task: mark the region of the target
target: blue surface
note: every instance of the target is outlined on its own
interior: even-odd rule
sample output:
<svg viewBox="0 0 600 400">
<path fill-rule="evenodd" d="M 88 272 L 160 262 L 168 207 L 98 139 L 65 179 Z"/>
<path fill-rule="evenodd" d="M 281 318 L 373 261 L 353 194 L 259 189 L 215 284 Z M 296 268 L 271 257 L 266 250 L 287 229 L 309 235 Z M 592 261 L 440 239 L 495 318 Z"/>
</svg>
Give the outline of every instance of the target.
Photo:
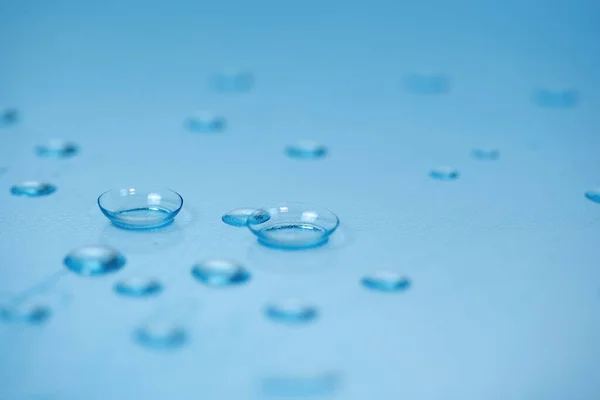
<svg viewBox="0 0 600 400">
<path fill-rule="evenodd" d="M 393 0 L 364 2 L 146 2 L 2 1 L 0 9 L 0 103 L 19 108 L 18 124 L 0 129 L 0 207 L 0 291 L 8 298 L 26 293 L 44 302 L 66 292 L 70 301 L 54 310 L 48 322 L 40 326 L 0 325 L 0 399 L 261 399 L 298 392 L 323 394 L 335 399 L 493 399 L 594 400 L 600 398 L 600 269 L 598 265 L 600 206 L 584 197 L 585 192 L 600 186 L 600 114 L 599 3 L 595 1 L 428 1 L 407 3 Z M 220 220 L 229 209 L 304 200 L 333 210 L 343 223 L 325 247 L 292 253 L 262 248 L 248 229 L 234 229 Z M 127 232 L 111 226 L 95 205 L 97 196 L 110 188 L 155 184 L 175 189 L 185 198 L 185 205 L 173 224 L 157 232 Z M 121 272 L 94 279 L 63 273 L 62 260 L 71 249 L 90 244 L 111 245 L 129 260 Z M 253 276 L 246 286 L 216 291 L 196 283 L 189 271 L 198 260 L 224 257 L 242 263 Z M 321 313 L 315 323 L 297 329 L 270 323 L 261 312 L 270 298 L 299 297 L 317 305 Z M 133 332 L 150 318 L 186 328 L 185 345 L 172 351 L 154 351 L 136 343 Z M 398 295 L 379 295 L 360 286 L 362 275 L 388 268 L 410 277 L 411 289 Z M 238 95 L 210 91 L 211 75 L 229 66 L 252 70 L 255 80 L 252 90 Z M 114 294 L 113 283 L 137 275 L 154 276 L 164 284 L 163 294 L 137 302 Z M 406 76 L 423 71 L 441 72 L 450 79 L 448 92 L 432 95 L 410 93 L 404 85 Z M 227 118 L 227 129 L 217 134 L 189 133 L 183 121 L 197 109 L 208 109 Z M 328 146 L 327 158 L 301 163 L 284 155 L 285 146 L 308 138 Z M 78 155 L 62 160 L 37 157 L 35 147 L 54 137 L 78 143 Z M 29 178 L 54 183 L 59 189 L 50 196 L 35 198 L 11 196 L 9 187 Z M 538 107 L 535 90 L 578 90 L 571 107 Z M 459 169 L 461 178 L 447 183 L 429 178 L 429 170 L 445 165 Z M 502 157 L 488 163 L 472 158 L 472 148 L 497 147 Z"/>
</svg>

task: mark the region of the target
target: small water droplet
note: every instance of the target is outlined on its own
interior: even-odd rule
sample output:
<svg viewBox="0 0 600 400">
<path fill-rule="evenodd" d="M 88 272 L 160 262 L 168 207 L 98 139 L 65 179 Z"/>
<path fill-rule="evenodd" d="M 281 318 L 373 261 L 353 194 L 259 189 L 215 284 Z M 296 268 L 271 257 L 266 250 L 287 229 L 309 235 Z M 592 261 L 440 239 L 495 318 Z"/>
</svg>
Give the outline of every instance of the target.
<svg viewBox="0 0 600 400">
<path fill-rule="evenodd" d="M 533 95 L 534 102 L 540 107 L 547 108 L 571 108 L 576 106 L 579 101 L 579 94 L 577 90 L 573 89 L 557 89 L 539 88 L 534 90 Z"/>
<path fill-rule="evenodd" d="M 251 72 L 243 70 L 233 70 L 229 71 L 223 71 L 215 74 L 211 77 L 210 82 L 211 85 L 214 90 L 219 92 L 236 93 L 240 93 L 249 91 L 252 89 L 254 82 L 254 78 Z"/>
<path fill-rule="evenodd" d="M 316 306 L 299 299 L 292 298 L 289 298 L 268 304 L 265 309 L 265 315 L 273 321 L 281 323 L 298 324 L 308 323 L 316 319 L 318 315 L 318 310 Z"/>
<path fill-rule="evenodd" d="M 232 226 L 239 227 L 246 227 L 250 223 L 255 224 L 259 224 L 267 221 L 270 217 L 268 213 L 264 210 L 251 208 L 238 208 L 228 212 L 222 216 L 222 221 L 227 224 Z"/>
<path fill-rule="evenodd" d="M 303 140 L 289 146 L 285 148 L 286 154 L 290 157 L 300 159 L 316 159 L 324 157 L 327 155 L 328 151 L 327 147 L 314 141 L 308 140 Z"/>
<path fill-rule="evenodd" d="M 382 270 L 364 276 L 361 281 L 362 285 L 370 289 L 385 292 L 396 292 L 403 291 L 409 288 L 411 284 L 408 278 L 394 271 Z"/>
<path fill-rule="evenodd" d="M 158 321 L 150 322 L 139 327 L 134 332 L 134 338 L 138 344 L 150 349 L 161 350 L 171 350 L 182 347 L 187 342 L 188 336 L 186 329 L 179 325 L 172 322 L 160 320 L 162 321 Z"/>
<path fill-rule="evenodd" d="M 10 191 L 13 195 L 18 196 L 35 197 L 39 197 L 49 195 L 53 193 L 57 190 L 56 186 L 49 183 L 37 181 L 24 181 L 19 184 L 12 186 Z"/>
<path fill-rule="evenodd" d="M 93 276 L 104 275 L 119 270 L 124 266 L 126 261 L 123 255 L 118 251 L 106 246 L 84 246 L 70 252 L 64 259 L 64 263 L 69 270 L 78 274 L 86 276 Z"/>
<path fill-rule="evenodd" d="M 413 94 L 428 95 L 436 95 L 445 93 L 450 90 L 450 78 L 445 74 L 437 72 L 414 72 L 406 75 L 404 82 L 406 89 Z"/>
<path fill-rule="evenodd" d="M 11 107 L 0 106 L 0 127 L 4 126 L 8 126 L 13 124 L 17 122 L 18 118 L 18 112 L 15 108 Z"/>
<path fill-rule="evenodd" d="M 496 160 L 498 159 L 500 155 L 499 150 L 492 148 L 476 148 L 472 150 L 471 154 L 473 158 L 480 160 Z"/>
<path fill-rule="evenodd" d="M 56 139 L 52 139 L 46 143 L 36 146 L 36 151 L 39 156 L 43 157 L 66 158 L 73 156 L 78 152 L 78 146 L 74 143 L 62 140 Z"/>
<path fill-rule="evenodd" d="M 590 200 L 596 203 L 599 203 L 600 205 L 600 188 L 596 189 L 590 190 L 585 193 L 585 197 Z"/>
<path fill-rule="evenodd" d="M 52 313 L 50 307 L 33 301 L 24 300 L 16 304 L 10 305 L 0 306 L 0 319 L 6 322 L 35 325 L 44 323 L 49 319 Z"/>
<path fill-rule="evenodd" d="M 117 282 L 114 287 L 115 292 L 122 296 L 133 297 L 146 297 L 158 295 L 162 290 L 163 288 L 160 282 L 155 279 L 149 278 L 133 277 Z"/>
<path fill-rule="evenodd" d="M 459 176 L 459 171 L 456 169 L 449 167 L 443 166 L 445 167 L 442 167 L 436 168 L 431 171 L 430 172 L 430 176 L 435 179 L 440 180 L 448 181 L 457 179 Z"/>
<path fill-rule="evenodd" d="M 185 121 L 185 125 L 188 130 L 192 132 L 203 133 L 219 132 L 224 130 L 226 122 L 224 117 L 218 115 L 208 111 L 199 111 L 188 117 Z"/>
<path fill-rule="evenodd" d="M 250 278 L 249 272 L 242 266 L 236 263 L 227 260 L 217 259 L 206 260 L 193 266 L 192 270 L 192 274 L 196 279 L 209 286 L 227 286 L 241 284 L 247 282 Z"/>
</svg>

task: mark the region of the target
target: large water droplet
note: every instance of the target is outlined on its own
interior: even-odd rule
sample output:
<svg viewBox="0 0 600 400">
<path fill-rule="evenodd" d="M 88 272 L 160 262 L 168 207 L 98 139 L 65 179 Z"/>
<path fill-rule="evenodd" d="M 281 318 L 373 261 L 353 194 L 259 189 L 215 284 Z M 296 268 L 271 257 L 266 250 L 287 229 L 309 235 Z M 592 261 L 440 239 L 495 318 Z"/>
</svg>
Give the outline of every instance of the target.
<svg viewBox="0 0 600 400">
<path fill-rule="evenodd" d="M 250 223 L 259 224 L 267 221 L 270 217 L 268 213 L 264 210 L 257 209 L 251 208 L 238 208 L 228 212 L 222 216 L 222 221 L 227 224 L 232 226 L 239 227 L 245 227 Z"/>
<path fill-rule="evenodd" d="M 430 171 L 430 176 L 435 179 L 440 180 L 448 181 L 452 180 L 456 180 L 459 176 L 459 170 L 450 167 L 445 166 L 439 167 L 434 169 Z"/>
<path fill-rule="evenodd" d="M 590 200 L 596 203 L 599 203 L 600 205 L 600 188 L 596 189 L 590 190 L 585 193 L 585 197 Z"/>
<path fill-rule="evenodd" d="M 244 283 L 250 279 L 250 274 L 244 267 L 236 263 L 227 260 L 217 259 L 211 259 L 199 263 L 193 266 L 192 270 L 192 274 L 196 279 L 205 284 L 211 286 L 227 286 L 240 284 Z"/>
<path fill-rule="evenodd" d="M 10 191 L 14 195 L 18 196 L 35 197 L 39 197 L 49 195 L 53 193 L 57 190 L 56 186 L 49 183 L 37 181 L 24 181 L 19 184 L 12 186 Z"/>
<path fill-rule="evenodd" d="M 126 261 L 123 255 L 118 251 L 106 246 L 85 246 L 74 250 L 65 257 L 64 263 L 69 270 L 78 274 L 86 276 L 93 276 L 104 275 L 118 270 L 124 266 Z"/>
<path fill-rule="evenodd" d="M 556 89 L 540 88 L 534 90 L 533 95 L 534 102 L 540 107 L 547 108 L 571 108 L 576 106 L 579 101 L 579 95 L 577 90 L 573 89 Z"/>
<path fill-rule="evenodd" d="M 117 282 L 114 287 L 115 292 L 123 296 L 132 297 L 145 297 L 157 295 L 161 292 L 163 287 L 159 281 L 155 279 L 149 278 L 133 277 Z"/>
<path fill-rule="evenodd" d="M 268 304 L 265 309 L 265 315 L 273 321 L 281 323 L 296 324 L 301 324 L 310 322 L 317 318 L 318 314 L 318 310 L 316 306 L 302 300 L 293 298 L 289 298 Z"/>
<path fill-rule="evenodd" d="M 366 287 L 370 289 L 385 292 L 397 292 L 407 290 L 410 286 L 410 280 L 405 276 L 393 271 L 383 270 L 366 275 L 362 278 L 361 283 Z"/>
<path fill-rule="evenodd" d="M 15 108 L 11 107 L 0 106 L 0 127 L 4 126 L 8 126 L 13 124 L 17 122 L 18 118 L 18 112 Z"/>
<path fill-rule="evenodd" d="M 46 157 L 62 158 L 66 158 L 70 157 L 74 155 L 78 152 L 78 146 L 74 143 L 58 139 L 54 139 L 47 142 L 36 147 L 36 151 L 39 156 Z"/>
<path fill-rule="evenodd" d="M 498 159 L 500 154 L 498 150 L 493 148 L 476 148 L 472 150 L 471 154 L 473 158 L 480 160 L 496 160 Z"/>
<path fill-rule="evenodd" d="M 224 130 L 226 122 L 223 117 L 208 111 L 199 111 L 188 117 L 185 121 L 185 125 L 188 130 L 192 132 L 203 133 L 219 132 Z"/>
<path fill-rule="evenodd" d="M 147 323 L 134 330 L 134 338 L 137 343 L 147 348 L 159 350 L 173 350 L 181 347 L 187 342 L 188 336 L 187 332 L 185 328 L 173 322 L 160 320 Z"/>
<path fill-rule="evenodd" d="M 304 159 L 316 159 L 321 158 L 326 156 L 328 151 L 327 147 L 314 141 L 307 140 L 303 140 L 289 146 L 285 149 L 288 156 L 293 158 Z"/>
</svg>

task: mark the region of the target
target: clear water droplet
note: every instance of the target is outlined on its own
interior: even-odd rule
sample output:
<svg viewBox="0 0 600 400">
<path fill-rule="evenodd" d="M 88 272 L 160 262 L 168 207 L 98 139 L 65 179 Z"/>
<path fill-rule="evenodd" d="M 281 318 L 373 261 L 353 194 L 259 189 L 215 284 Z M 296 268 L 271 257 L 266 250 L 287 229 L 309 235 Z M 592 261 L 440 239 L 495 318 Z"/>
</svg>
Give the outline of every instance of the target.
<svg viewBox="0 0 600 400">
<path fill-rule="evenodd" d="M 17 122 L 18 118 L 18 112 L 15 108 L 11 107 L 0 106 L 0 127 L 4 126 L 8 126 L 13 124 Z"/>
<path fill-rule="evenodd" d="M 36 151 L 39 156 L 43 157 L 66 158 L 73 156 L 78 152 L 78 146 L 74 143 L 62 140 L 57 139 L 53 139 L 45 143 L 37 146 L 36 147 Z"/>
<path fill-rule="evenodd" d="M 435 179 L 440 180 L 448 181 L 452 180 L 456 180 L 459 176 L 459 171 L 453 168 L 444 166 L 444 167 L 435 168 L 430 172 L 430 176 Z"/>
<path fill-rule="evenodd" d="M 316 319 L 318 315 L 318 310 L 316 306 L 299 299 L 289 298 L 268 304 L 265 309 L 265 314 L 270 320 L 281 323 L 292 324 L 302 324 L 310 322 Z"/>
<path fill-rule="evenodd" d="M 539 88 L 534 90 L 533 95 L 534 102 L 540 107 L 545 108 L 573 108 L 579 103 L 579 94 L 577 90 L 573 89 L 559 89 Z"/>
<path fill-rule="evenodd" d="M 600 188 L 596 189 L 590 190 L 585 193 L 585 197 L 590 200 L 596 203 L 599 203 L 600 205 Z"/>
<path fill-rule="evenodd" d="M 447 93 L 450 89 L 450 78 L 445 74 L 437 72 L 414 72 L 406 75 L 404 82 L 406 89 L 413 94 L 428 95 L 437 95 Z"/>
<path fill-rule="evenodd" d="M 499 158 L 500 154 L 499 150 L 492 148 L 476 148 L 472 150 L 471 154 L 473 158 L 480 160 L 496 160 Z"/>
<path fill-rule="evenodd" d="M 229 71 L 223 71 L 216 73 L 210 78 L 210 83 L 214 91 L 232 93 L 241 93 L 250 91 L 252 89 L 254 82 L 254 77 L 251 72 L 243 70 L 231 70 Z"/>
<path fill-rule="evenodd" d="M 316 159 L 325 157 L 327 155 L 328 151 L 327 147 L 314 141 L 308 140 L 303 140 L 289 146 L 285 148 L 286 154 L 290 157 L 300 159 Z"/>
<path fill-rule="evenodd" d="M 409 288 L 411 284 L 410 280 L 405 276 L 393 271 L 385 270 L 381 270 L 364 276 L 361 281 L 362 285 L 370 289 L 385 292 L 396 292 L 403 291 Z"/>
<path fill-rule="evenodd" d="M 134 330 L 134 340 L 140 345 L 147 348 L 157 350 L 173 350 L 182 347 L 188 341 L 188 335 L 185 328 L 173 322 L 160 320 L 147 323 Z"/>
<path fill-rule="evenodd" d="M 49 183 L 37 181 L 24 181 L 19 184 L 12 186 L 10 190 L 12 194 L 16 196 L 37 197 L 45 196 L 49 195 L 53 193 L 57 190 L 56 186 Z"/>
<path fill-rule="evenodd" d="M 7 322 L 34 325 L 41 324 L 47 321 L 51 316 L 52 312 L 51 308 L 43 304 L 37 302 L 25 300 L 16 304 L 10 305 L 0 306 L 0 320 Z"/>
<path fill-rule="evenodd" d="M 214 113 L 207 111 L 199 111 L 188 117 L 185 121 L 185 126 L 189 131 L 197 133 L 211 133 L 223 131 L 225 127 L 226 123 L 225 118 Z"/>
<path fill-rule="evenodd" d="M 122 296 L 133 297 L 146 297 L 158 295 L 162 291 L 163 287 L 159 281 L 155 279 L 149 278 L 132 277 L 127 279 L 122 280 L 116 283 L 114 287 L 115 292 Z"/>
<path fill-rule="evenodd" d="M 264 210 L 257 209 L 253 208 L 238 208 L 228 212 L 222 216 L 222 221 L 227 224 L 232 226 L 239 227 L 246 227 L 250 223 L 256 224 L 266 222 L 270 217 L 268 213 Z"/>
<path fill-rule="evenodd" d="M 249 272 L 242 266 L 236 263 L 227 260 L 217 259 L 211 259 L 195 264 L 192 268 L 192 275 L 198 280 L 206 285 L 218 287 L 221 286 L 228 286 L 241 284 L 247 282 L 250 278 Z"/>
<path fill-rule="evenodd" d="M 118 251 L 106 246 L 99 246 L 98 245 L 81 247 L 70 252 L 64 259 L 64 263 L 69 270 L 78 274 L 86 276 L 95 276 L 104 275 L 119 270 L 124 266 L 126 261 L 124 256 Z"/>
</svg>

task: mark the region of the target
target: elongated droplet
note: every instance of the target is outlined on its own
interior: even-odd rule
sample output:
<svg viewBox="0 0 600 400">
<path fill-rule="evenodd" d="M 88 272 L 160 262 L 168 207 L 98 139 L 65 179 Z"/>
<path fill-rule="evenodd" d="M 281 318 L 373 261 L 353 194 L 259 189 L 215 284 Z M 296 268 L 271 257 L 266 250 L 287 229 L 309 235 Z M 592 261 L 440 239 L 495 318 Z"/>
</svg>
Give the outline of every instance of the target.
<svg viewBox="0 0 600 400">
<path fill-rule="evenodd" d="M 318 315 L 318 310 L 316 306 L 299 299 L 292 298 L 288 298 L 268 304 L 265 309 L 265 313 L 268 318 L 275 322 L 290 324 L 302 324 L 310 322 L 316 319 Z"/>
<path fill-rule="evenodd" d="M 453 168 L 449 167 L 441 167 L 431 170 L 429 175 L 433 178 L 438 180 L 449 181 L 458 179 L 459 175 L 459 171 Z"/>
<path fill-rule="evenodd" d="M 590 190 L 585 193 L 585 197 L 591 201 L 595 202 L 600 204 L 600 188 L 596 189 Z"/>
<path fill-rule="evenodd" d="M 40 197 L 49 195 L 55 192 L 57 188 L 53 185 L 49 183 L 37 181 L 25 181 L 21 183 L 11 187 L 11 194 L 16 196 L 33 197 Z"/>
<path fill-rule="evenodd" d="M 170 321 L 163 321 L 161 320 L 147 323 L 135 329 L 134 334 L 135 341 L 140 345 L 149 349 L 160 350 L 173 350 L 182 347 L 188 341 L 188 333 L 184 327 Z"/>
<path fill-rule="evenodd" d="M 409 279 L 403 275 L 393 271 L 382 270 L 367 275 L 362 278 L 361 282 L 363 286 L 369 289 L 384 292 L 398 292 L 403 291 L 409 288 L 411 284 Z"/>
<path fill-rule="evenodd" d="M 236 263 L 227 260 L 215 259 L 211 259 L 199 263 L 193 266 L 192 271 L 192 275 L 199 281 L 207 285 L 216 287 L 221 286 L 225 286 L 238 285 L 247 282 L 250 278 L 249 272 L 242 266 Z"/>
<path fill-rule="evenodd" d="M 133 277 L 117 282 L 114 287 L 115 292 L 122 296 L 131 297 L 146 297 L 158 295 L 162 290 L 162 285 L 158 280 L 150 278 L 145 278 Z"/>
</svg>

